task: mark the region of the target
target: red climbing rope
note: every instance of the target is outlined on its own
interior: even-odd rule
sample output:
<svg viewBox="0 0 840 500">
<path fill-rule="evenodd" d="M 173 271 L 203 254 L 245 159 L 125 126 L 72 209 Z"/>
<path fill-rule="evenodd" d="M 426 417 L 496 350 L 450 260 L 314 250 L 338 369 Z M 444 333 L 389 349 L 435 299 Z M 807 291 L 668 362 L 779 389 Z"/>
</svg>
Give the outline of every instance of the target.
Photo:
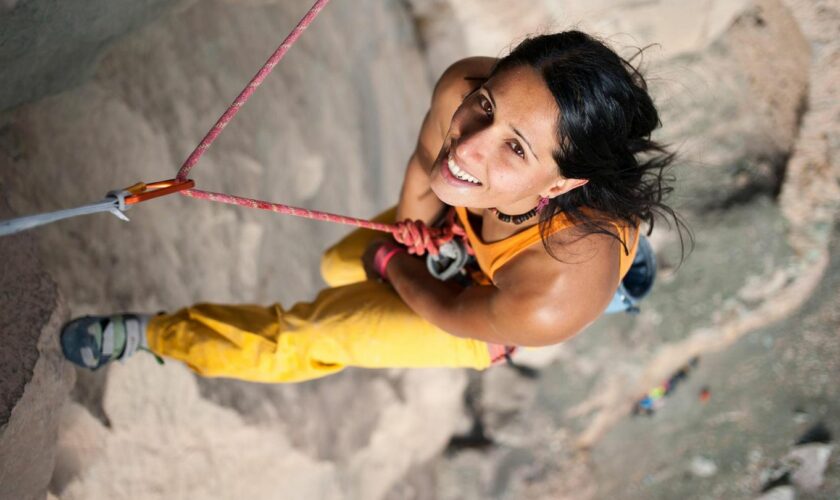
<svg viewBox="0 0 840 500">
<path fill-rule="evenodd" d="M 448 228 L 428 228 L 422 225 L 404 223 L 395 225 L 375 222 L 366 220 L 243 197 L 194 189 L 184 189 L 179 192 L 189 197 L 266 210 L 289 215 L 355 226 L 390 233 L 412 248 L 414 253 L 422 254 L 426 250 L 436 255 L 439 247 L 457 235 L 466 239 L 462 228 L 450 223 Z M 317 0 L 295 27 L 217 121 L 181 166 L 176 177 L 178 181 L 186 181 L 190 171 L 198 162 L 201 157 L 279 62 L 304 31 L 330 0 Z"/>
<path fill-rule="evenodd" d="M 397 241 L 406 245 L 416 254 L 421 255 L 427 251 L 436 255 L 441 246 L 456 236 L 461 237 L 464 242 L 469 253 L 474 254 L 468 243 L 465 230 L 454 222 L 454 209 L 449 212 L 446 225 L 442 228 L 429 228 L 422 224 L 412 223 L 387 224 L 315 210 L 311 210 L 255 199 L 214 192 L 191 189 L 179 191 L 186 196 L 218 202 L 265 210 L 287 215 L 348 225 L 390 233 L 396 237 Z"/>
<path fill-rule="evenodd" d="M 277 203 L 214 192 L 191 189 L 180 192 L 187 196 L 218 202 L 271 211 L 278 213 L 300 217 L 350 225 L 386 232 L 393 232 L 396 226 L 377 222 L 319 211 L 310 210 Z"/>
<path fill-rule="evenodd" d="M 185 180 L 191 170 L 225 127 L 279 62 L 304 31 L 330 0 L 317 0 L 314 4 L 280 45 L 209 131 L 189 156 L 180 168 L 176 177 L 179 180 Z"/>
<path fill-rule="evenodd" d="M 190 197 L 260 209 L 301 217 L 350 225 L 390 233 L 400 242 L 408 246 L 410 252 L 420 254 L 427 251 L 437 255 L 439 247 L 457 235 L 467 242 L 463 228 L 455 224 L 451 213 L 445 228 L 429 228 L 421 223 L 407 221 L 392 225 L 318 211 L 225 194 L 193 189 L 194 182 L 187 178 L 189 173 L 210 146 L 279 62 L 330 0 L 317 0 L 296 26 L 221 116 L 181 166 L 175 179 L 150 183 L 138 183 L 121 191 L 127 194 L 119 199 L 119 212 L 115 211 L 110 200 L 95 207 L 80 207 L 84 214 L 96 211 L 110 211 L 120 216 L 125 206 L 176 192 Z M 0 226 L 0 236 L 62 218 L 78 215 L 78 210 L 70 210 L 45 218 L 36 215 L 37 221 L 14 225 L 16 221 L 4 221 Z M 467 243 L 468 252 L 472 250 Z"/>
</svg>

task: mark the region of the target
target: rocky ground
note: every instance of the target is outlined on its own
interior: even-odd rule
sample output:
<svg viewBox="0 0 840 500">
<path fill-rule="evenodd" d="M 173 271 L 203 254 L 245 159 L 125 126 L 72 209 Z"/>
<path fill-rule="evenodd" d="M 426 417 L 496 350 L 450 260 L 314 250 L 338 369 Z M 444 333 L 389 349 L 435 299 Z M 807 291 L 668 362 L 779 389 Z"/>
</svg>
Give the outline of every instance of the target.
<svg viewBox="0 0 840 500">
<path fill-rule="evenodd" d="M 532 2 L 423 0 L 335 2 L 330 5 L 193 172 L 201 187 L 366 217 L 392 204 L 435 78 L 449 62 L 468 54 L 499 54 L 525 33 L 577 27 L 605 35 L 626 56 L 653 42 L 642 58 L 664 125 L 657 137 L 680 151 L 673 202 L 695 233 L 695 250 L 677 270 L 679 243 L 673 231 L 659 224 L 651 237 L 660 258 L 659 281 L 638 316 L 604 317 L 585 333 L 558 347 L 521 353 L 524 369 L 498 368 L 480 374 L 454 370 L 350 371 L 322 380 L 290 387 L 196 378 L 184 366 L 139 358 L 94 374 L 80 372 L 68 399 L 73 374 L 55 357 L 54 326 L 63 317 L 101 311 L 170 309 L 198 301 L 290 303 L 312 297 L 322 285 L 317 273 L 319 252 L 346 231 L 342 228 L 176 197 L 130 211 L 128 225 L 106 214 L 68 221 L 0 242 L 4 266 L 2 294 L 4 391 L 0 441 L 0 496 L 80 498 L 576 498 L 836 498 L 840 491 L 838 380 L 838 179 L 840 151 L 840 5 L 825 0 L 685 1 Z M 107 191 L 140 180 L 167 179 L 309 3 L 253 0 L 105 3 L 91 10 L 59 9 L 42 0 L 0 2 L 0 55 L 9 62 L 0 99 L 0 189 L 15 213 L 56 209 L 96 200 Z M 634 402 L 695 357 L 699 362 L 652 416 L 630 416 Z M 796 444 L 814 428 L 824 431 L 820 442 Z"/>
</svg>

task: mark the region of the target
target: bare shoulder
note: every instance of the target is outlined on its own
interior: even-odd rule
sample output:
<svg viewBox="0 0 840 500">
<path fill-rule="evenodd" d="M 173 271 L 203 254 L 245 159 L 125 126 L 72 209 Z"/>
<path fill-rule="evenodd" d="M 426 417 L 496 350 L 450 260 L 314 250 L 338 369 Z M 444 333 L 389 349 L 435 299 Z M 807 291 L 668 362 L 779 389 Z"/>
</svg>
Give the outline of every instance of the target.
<svg viewBox="0 0 840 500">
<path fill-rule="evenodd" d="M 452 115 L 461 103 L 466 95 L 473 91 L 489 73 L 498 59 L 490 57 L 477 56 L 462 59 L 455 62 L 446 69 L 436 83 L 433 94 L 431 108 L 437 119 L 439 119 L 447 129 Z"/>
<path fill-rule="evenodd" d="M 546 345 L 560 342 L 578 333 L 595 320 L 608 305 L 614 293 L 619 274 L 619 253 L 621 245 L 615 238 L 604 234 L 586 234 L 573 227 L 553 234 L 548 240 L 554 256 L 550 255 L 540 242 L 522 252 L 500 269 L 494 277 L 497 288 L 511 301 L 511 305 L 521 316 L 524 323 L 531 323 L 531 338 L 519 339 L 520 345 Z"/>
<path fill-rule="evenodd" d="M 580 286 L 586 286 L 593 282 L 607 281 L 611 284 L 618 282 L 620 244 L 613 236 L 597 233 L 586 233 L 574 226 L 557 232 L 548 237 L 548 243 L 553 255 L 549 253 L 541 241 L 524 250 L 497 272 L 497 283 L 520 282 L 540 282 L 541 288 L 549 290 L 553 289 L 552 285 L 559 281 L 568 281 L 569 277 Z M 577 281 L 578 276 L 587 279 Z"/>
<path fill-rule="evenodd" d="M 443 73 L 436 84 L 435 89 L 435 93 L 447 93 L 459 90 L 466 90 L 468 93 L 475 85 L 469 81 L 473 79 L 483 79 L 487 77 L 495 64 L 498 60 L 497 58 L 481 56 L 475 56 L 459 60 L 450 65 Z"/>
</svg>

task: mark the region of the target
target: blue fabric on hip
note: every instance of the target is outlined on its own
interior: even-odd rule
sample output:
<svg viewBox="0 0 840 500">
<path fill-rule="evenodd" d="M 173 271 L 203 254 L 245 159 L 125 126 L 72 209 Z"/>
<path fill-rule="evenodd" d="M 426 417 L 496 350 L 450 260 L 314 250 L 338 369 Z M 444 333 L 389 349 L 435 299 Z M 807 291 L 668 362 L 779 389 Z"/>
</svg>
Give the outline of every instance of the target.
<svg viewBox="0 0 840 500">
<path fill-rule="evenodd" d="M 649 241 L 644 235 L 640 235 L 639 245 L 633 263 L 621 283 L 612 300 L 603 314 L 612 314 L 622 312 L 634 314 L 639 312 L 638 303 L 651 291 L 656 275 L 656 258 Z"/>
</svg>

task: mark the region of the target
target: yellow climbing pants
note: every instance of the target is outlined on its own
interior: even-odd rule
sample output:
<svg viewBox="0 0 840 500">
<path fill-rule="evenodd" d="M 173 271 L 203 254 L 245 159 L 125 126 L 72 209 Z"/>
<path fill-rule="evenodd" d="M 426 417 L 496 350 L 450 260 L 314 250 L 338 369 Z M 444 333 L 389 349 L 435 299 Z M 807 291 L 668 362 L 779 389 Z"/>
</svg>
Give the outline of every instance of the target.
<svg viewBox="0 0 840 500">
<path fill-rule="evenodd" d="M 388 284 L 367 279 L 360 258 L 370 242 L 380 233 L 359 228 L 324 253 L 321 264 L 322 276 L 330 287 L 320 292 L 313 302 L 295 304 L 289 311 L 280 306 L 196 304 L 173 313 L 155 316 L 150 322 L 147 334 L 149 348 L 157 354 L 182 361 L 200 375 L 274 383 L 305 381 L 335 373 L 348 366 L 371 368 L 400 367 L 466 367 L 482 370 L 492 364 L 487 342 L 453 336 L 436 327 L 414 313 Z M 376 218 L 380 221 L 393 222 L 396 210 L 392 208 Z"/>
</svg>

